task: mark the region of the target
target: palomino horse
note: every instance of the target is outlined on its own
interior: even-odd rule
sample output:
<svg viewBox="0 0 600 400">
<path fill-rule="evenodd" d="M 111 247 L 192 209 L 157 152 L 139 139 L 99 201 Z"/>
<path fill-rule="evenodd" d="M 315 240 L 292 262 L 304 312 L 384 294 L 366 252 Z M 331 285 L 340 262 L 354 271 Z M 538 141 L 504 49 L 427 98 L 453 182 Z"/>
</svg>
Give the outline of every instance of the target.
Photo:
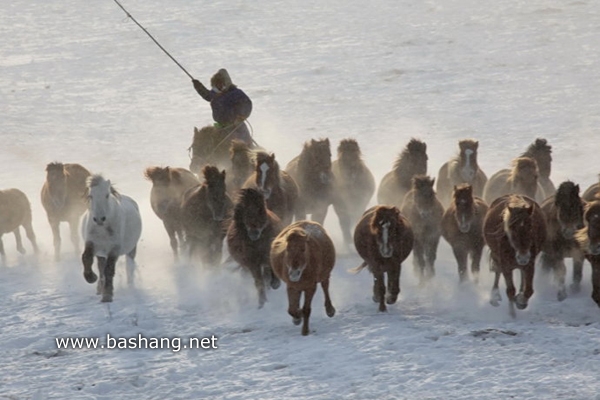
<svg viewBox="0 0 600 400">
<path fill-rule="evenodd" d="M 584 218 L 585 227 L 581 230 L 577 232 L 576 237 L 582 250 L 585 254 L 586 259 L 592 264 L 592 283 L 593 289 L 592 294 L 592 298 L 596 304 L 600 307 L 600 199 L 597 199 L 585 205 Z"/>
<path fill-rule="evenodd" d="M 555 184 L 550 180 L 552 157 L 552 147 L 548 144 L 546 139 L 541 138 L 537 138 L 520 157 L 529 157 L 534 159 L 537 165 L 539 174 L 538 181 L 543 191 L 544 198 L 538 201 L 546 200 L 544 199 L 552 195 L 556 192 Z"/>
<path fill-rule="evenodd" d="M 235 261 L 250 272 L 253 278 L 258 294 L 259 308 L 262 308 L 267 299 L 266 294 L 265 282 L 268 282 L 273 289 L 279 288 L 280 280 L 273 274 L 269 254 L 272 241 L 279 234 L 283 227 L 281 221 L 272 211 L 268 210 L 263 194 L 255 188 L 246 188 L 240 190 L 234 209 L 233 218 L 227 231 L 227 242 L 230 255 Z"/>
<path fill-rule="evenodd" d="M 84 271 L 84 277 L 88 283 L 94 283 L 98 279 L 97 293 L 102 295 L 102 302 L 113 302 L 113 280 L 115 273 L 115 266 L 119 256 L 126 255 L 127 281 L 129 285 L 133 285 L 137 244 L 141 235 L 142 225 L 141 217 L 137 203 L 131 197 L 118 193 L 112 186 L 110 180 L 106 180 L 100 175 L 96 174 L 90 176 L 87 181 L 88 195 L 88 208 L 82 218 L 82 233 L 85 244 L 82 260 Z M 92 267 L 94 255 L 97 259 L 98 269 L 100 278 L 93 272 Z"/>
<path fill-rule="evenodd" d="M 270 252 L 271 265 L 276 276 L 287 284 L 288 304 L 288 312 L 296 325 L 303 323 L 301 333 L 305 336 L 309 334 L 309 319 L 311 312 L 311 302 L 320 282 L 325 298 L 325 310 L 328 317 L 333 317 L 336 311 L 331 301 L 329 293 L 329 285 L 330 275 L 335 263 L 336 258 L 334 245 L 324 228 L 319 223 L 308 221 L 298 221 L 285 228 L 273 241 Z M 304 304 L 300 310 L 300 299 L 304 292 Z"/>
<path fill-rule="evenodd" d="M 227 170 L 226 181 L 226 186 L 227 192 L 231 198 L 236 196 L 239 189 L 241 189 L 247 180 L 255 170 L 255 165 L 256 165 L 254 152 L 250 148 L 248 144 L 240 140 L 235 139 L 231 141 L 230 154 L 230 159 L 231 163 Z"/>
<path fill-rule="evenodd" d="M 483 197 L 487 204 L 490 204 L 497 198 L 507 194 L 517 194 L 527 196 L 533 199 L 544 200 L 544 195 L 538 182 L 538 173 L 536 161 L 528 157 L 521 157 L 514 160 L 512 170 L 504 169 L 499 171 L 490 177 L 484 188 Z"/>
<path fill-rule="evenodd" d="M 440 200 L 445 207 L 449 205 L 452 199 L 453 191 L 453 187 L 462 183 L 469 183 L 472 187 L 473 196 L 482 197 L 484 188 L 487 181 L 487 176 L 480 168 L 477 161 L 478 149 L 478 141 L 470 139 L 459 140 L 459 155 L 451 160 L 442 165 L 438 173 L 436 189 L 437 195 Z"/>
<path fill-rule="evenodd" d="M 228 167 L 229 163 L 229 151 L 232 139 L 228 134 L 226 129 L 222 129 L 213 125 L 209 125 L 199 129 L 194 126 L 194 132 L 193 141 L 188 150 L 191 150 L 191 157 L 190 170 L 194 173 L 200 175 L 202 168 L 206 165 L 213 165 L 223 169 Z"/>
<path fill-rule="evenodd" d="M 280 170 L 279 165 L 275 159 L 275 155 L 267 153 L 259 150 L 256 154 L 256 165 L 255 170 L 246 181 L 243 187 L 252 187 L 257 189 L 264 195 L 268 209 L 274 212 L 281 220 L 284 226 L 288 225 L 292 222 L 299 196 L 299 189 L 294 179 L 285 171 Z"/>
<path fill-rule="evenodd" d="M 480 263 L 485 242 L 483 236 L 483 221 L 488 210 L 487 204 L 480 198 L 473 195 L 473 190 L 471 184 L 461 184 L 454 187 L 452 201 L 444 213 L 441 226 L 442 231 L 442 235 L 452 248 L 458 267 L 459 282 L 463 282 L 468 280 L 467 263 L 469 255 L 471 258 L 471 272 L 476 283 L 478 279 L 480 268 Z"/>
<path fill-rule="evenodd" d="M 85 199 L 86 187 L 86 179 L 91 175 L 89 171 L 79 164 L 71 163 L 64 164 L 55 162 L 51 163 L 46 166 L 46 179 L 41 190 L 41 200 L 52 230 L 54 246 L 54 253 L 56 261 L 60 259 L 61 238 L 59 223 L 64 221 L 69 224 L 71 240 L 76 252 L 80 252 L 79 243 L 79 228 L 80 218 L 87 208 Z"/>
<path fill-rule="evenodd" d="M 581 196 L 584 201 L 590 202 L 594 201 L 600 192 L 600 174 L 598 177 L 599 182 L 597 182 L 589 186 L 584 192 L 582 196 Z"/>
<path fill-rule="evenodd" d="M 582 276 L 584 254 L 581 250 L 575 236 L 576 231 L 583 228 L 583 220 L 584 204 L 579 195 L 579 186 L 570 181 L 565 181 L 559 185 L 558 189 L 554 195 L 548 198 L 542 203 L 541 208 L 545 216 L 547 225 L 547 239 L 542 249 L 541 262 L 543 270 L 552 271 L 559 288 L 557 296 L 559 301 L 564 300 L 567 296 L 565 284 L 566 267 L 564 261 L 565 257 L 573 257 L 573 278 L 572 289 L 578 292 Z"/>
<path fill-rule="evenodd" d="M 529 298 L 534 294 L 533 286 L 534 268 L 536 257 L 541 250 L 546 238 L 546 225 L 544 215 L 537 203 L 529 197 L 511 194 L 500 197 L 491 204 L 484 220 L 483 230 L 485 241 L 491 252 L 491 266 L 495 276 L 490 302 L 493 306 L 498 306 L 502 298 L 498 286 L 501 273 L 504 276 L 507 296 L 509 300 L 509 310 L 512 317 L 516 316 L 514 308 L 515 303 L 518 309 L 523 309 L 527 307 Z M 521 269 L 521 283 L 518 295 L 513 280 L 513 269 Z"/>
<path fill-rule="evenodd" d="M 402 215 L 396 206 L 374 206 L 366 211 L 356 226 L 354 233 L 354 243 L 357 251 L 364 261 L 359 267 L 355 268 L 350 272 L 359 272 L 362 268 L 367 267 L 374 277 L 373 290 L 373 301 L 379 304 L 379 311 L 386 312 L 386 304 L 394 304 L 397 300 L 400 290 L 400 279 L 402 263 L 409 255 L 413 247 L 413 232 L 409 221 Z M 387 294 L 386 291 L 385 274 L 387 274 Z"/>
<path fill-rule="evenodd" d="M 181 214 L 185 239 L 188 253 L 190 260 L 194 257 L 195 252 L 199 252 L 201 262 L 206 266 L 216 266 L 221 262 L 223 245 L 223 240 L 225 236 L 225 222 L 230 216 L 233 204 L 226 192 L 225 181 L 226 175 L 225 170 L 221 171 L 215 166 L 205 166 L 202 170 L 204 182 L 187 190 L 183 196 L 181 206 Z"/>
<path fill-rule="evenodd" d="M 344 203 L 343 209 L 339 210 L 338 202 L 334 202 L 333 206 L 339 216 L 347 216 L 347 218 L 340 218 L 339 220 L 345 243 L 348 244 L 352 243 L 352 238 L 351 229 L 359 221 L 374 193 L 376 183 L 373 174 L 362 159 L 362 155 L 358 143 L 353 139 L 345 139 L 340 142 L 337 151 L 337 159 L 332 162 L 332 171 L 335 178 L 335 191 L 340 200 L 340 203 Z"/>
<path fill-rule="evenodd" d="M 404 150 L 399 155 L 394 163 L 393 170 L 385 174 L 380 183 L 377 195 L 377 200 L 379 204 L 394 205 L 401 208 L 405 195 L 412 189 L 412 178 L 417 175 L 423 175 L 427 174 L 427 167 L 428 157 L 426 153 L 426 143 L 414 138 L 409 141 Z"/>
<path fill-rule="evenodd" d="M 436 259 L 437 251 L 441 234 L 441 225 L 444 212 L 444 209 L 441 203 L 437 198 L 434 189 L 434 180 L 427 176 L 418 175 L 413 178 L 413 187 L 405 196 L 401 210 L 402 213 L 409 221 L 413 230 L 414 237 L 413 256 L 413 263 L 422 284 L 434 276 L 435 272 L 434 264 Z"/>
<path fill-rule="evenodd" d="M 36 237 L 32 225 L 32 215 L 30 202 L 25 194 L 17 188 L 0 190 L 0 254 L 3 265 L 6 261 L 6 257 L 2 240 L 2 236 L 6 233 L 13 232 L 16 240 L 17 251 L 22 254 L 26 252 L 23 246 L 20 231 L 20 226 L 24 227 L 27 237 L 31 243 L 35 253 L 39 252 L 36 241 Z"/>
<path fill-rule="evenodd" d="M 156 166 L 146 168 L 143 175 L 152 182 L 152 187 L 150 197 L 151 206 L 158 218 L 162 220 L 166 231 L 169 237 L 172 250 L 175 257 L 177 260 L 179 246 L 184 243 L 183 228 L 181 218 L 181 204 L 184 193 L 190 188 L 199 185 L 200 182 L 194 174 L 187 169 L 175 167 L 161 167 Z"/>
</svg>

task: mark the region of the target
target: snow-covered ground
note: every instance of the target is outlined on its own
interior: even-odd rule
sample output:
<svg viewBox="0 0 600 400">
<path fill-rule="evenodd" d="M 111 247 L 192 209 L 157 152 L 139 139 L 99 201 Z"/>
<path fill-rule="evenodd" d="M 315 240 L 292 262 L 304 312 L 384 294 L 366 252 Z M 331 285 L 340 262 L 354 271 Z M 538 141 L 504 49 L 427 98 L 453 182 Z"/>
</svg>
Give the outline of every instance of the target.
<svg viewBox="0 0 600 400">
<path fill-rule="evenodd" d="M 27 194 L 33 206 L 34 226 L 42 254 L 18 256 L 12 235 L 3 236 L 8 261 L 0 270 L 0 399 L 38 399 L 345 398 L 476 399 L 600 399 L 600 310 L 591 299 L 590 267 L 586 264 L 582 291 L 559 303 L 551 280 L 538 273 L 531 305 L 512 320 L 505 304 L 496 309 L 487 303 L 492 280 L 485 261 L 480 283 L 459 285 L 453 257 L 447 243 L 440 244 L 436 278 L 429 287 L 419 288 L 409 258 L 402 273 L 400 300 L 383 315 L 371 300 L 371 278 L 367 272 L 352 276 L 345 271 L 360 262 L 355 254 L 340 254 L 331 280 L 331 295 L 338 314 L 330 320 L 324 313 L 320 291 L 314 301 L 310 336 L 303 337 L 288 315 L 284 288 L 269 292 L 266 308 L 257 311 L 255 290 L 249 278 L 230 270 L 207 272 L 189 264 L 174 264 L 164 229 L 149 207 L 150 183 L 142 177 L 143 168 L 153 165 L 187 166 L 193 127 L 211 123 L 210 107 L 195 93 L 188 77 L 110 0 L 17 0 L 0 5 L 0 116 L 0 188 L 18 187 Z M 489 174 L 506 166 L 537 137 L 546 137 L 555 150 L 552 177 L 556 184 L 569 178 L 585 188 L 597 180 L 600 145 L 600 100 L 596 84 L 600 81 L 600 11 L 593 0 L 470 1 L 387 1 L 248 1 L 127 0 L 123 4 L 191 74 L 206 83 L 217 69 L 227 67 L 234 81 L 253 98 L 253 136 L 285 165 L 310 138 L 329 137 L 335 149 L 341 138 L 356 137 L 367 161 L 379 181 L 411 136 L 427 141 L 431 175 L 456 152 L 458 139 L 472 137 L 480 140 L 480 165 Z M 122 192 L 136 198 L 142 210 L 144 229 L 138 255 L 137 289 L 126 288 L 123 264 L 119 264 L 114 302 L 109 306 L 100 303 L 93 286 L 84 282 L 80 263 L 63 230 L 64 261 L 53 262 L 51 233 L 39 197 L 47 162 L 78 162 L 112 180 Z M 217 337 L 218 349 L 144 350 L 57 350 L 56 337 L 106 337 L 107 332 L 114 337 Z M 334 214 L 324 224 L 338 245 L 342 239 Z"/>
</svg>

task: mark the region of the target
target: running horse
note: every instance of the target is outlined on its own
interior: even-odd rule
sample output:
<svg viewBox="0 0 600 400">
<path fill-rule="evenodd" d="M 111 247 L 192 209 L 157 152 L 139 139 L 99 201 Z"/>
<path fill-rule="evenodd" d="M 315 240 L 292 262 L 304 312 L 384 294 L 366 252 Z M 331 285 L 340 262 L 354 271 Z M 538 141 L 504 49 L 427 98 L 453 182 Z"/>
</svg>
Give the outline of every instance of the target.
<svg viewBox="0 0 600 400">
<path fill-rule="evenodd" d="M 584 214 L 584 219 L 585 227 L 576 233 L 576 237 L 581 249 L 584 251 L 586 259 L 592 264 L 592 288 L 593 286 L 592 297 L 593 301 L 600 307 L 600 197 L 597 197 L 595 200 L 586 204 Z"/>
</svg>

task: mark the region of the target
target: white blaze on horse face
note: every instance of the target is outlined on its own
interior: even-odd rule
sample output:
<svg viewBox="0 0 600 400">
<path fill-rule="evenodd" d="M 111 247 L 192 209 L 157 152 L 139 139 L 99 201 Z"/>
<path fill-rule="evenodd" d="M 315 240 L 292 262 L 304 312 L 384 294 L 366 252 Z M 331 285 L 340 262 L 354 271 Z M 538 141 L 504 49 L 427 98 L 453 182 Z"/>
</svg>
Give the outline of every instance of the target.
<svg viewBox="0 0 600 400">
<path fill-rule="evenodd" d="M 90 188 L 90 200 L 92 220 L 99 225 L 103 225 L 107 218 L 110 207 L 109 201 L 110 195 L 110 181 L 104 181 Z"/>
<path fill-rule="evenodd" d="M 265 189 L 265 187 L 267 172 L 269 169 L 269 165 L 265 162 L 260 165 L 261 174 L 261 181 L 259 187 L 259 188 L 263 193 L 265 197 L 265 199 L 268 199 L 271 193 Z"/>
<path fill-rule="evenodd" d="M 474 151 L 470 149 L 466 149 L 465 151 L 466 161 L 465 165 L 461 168 L 461 173 L 463 177 L 466 181 L 470 181 L 475 178 L 475 173 L 476 173 L 475 169 L 471 164 L 471 157 L 473 153 L 474 155 Z"/>
<path fill-rule="evenodd" d="M 393 254 L 393 248 L 389 244 L 389 228 L 391 223 L 388 221 L 381 224 L 382 230 L 382 235 L 381 242 L 379 248 L 380 253 L 382 257 L 386 258 L 390 258 Z"/>
</svg>

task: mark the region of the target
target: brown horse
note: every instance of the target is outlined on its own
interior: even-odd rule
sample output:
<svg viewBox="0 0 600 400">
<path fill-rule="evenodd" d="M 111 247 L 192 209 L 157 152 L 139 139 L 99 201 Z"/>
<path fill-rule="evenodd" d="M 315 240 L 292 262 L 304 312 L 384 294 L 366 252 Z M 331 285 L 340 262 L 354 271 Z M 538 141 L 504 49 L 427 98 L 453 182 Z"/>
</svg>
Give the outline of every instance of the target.
<svg viewBox="0 0 600 400">
<path fill-rule="evenodd" d="M 518 309 L 523 309 L 527 307 L 529 298 L 533 295 L 533 288 L 534 266 L 536 257 L 541 250 L 546 238 L 546 225 L 544 215 L 537 203 L 529 197 L 511 194 L 500 197 L 491 204 L 484 220 L 483 230 L 485 241 L 491 251 L 491 265 L 495 275 L 490 302 L 493 306 L 498 306 L 502 298 L 498 286 L 501 273 L 504 276 L 507 296 L 509 300 L 509 310 L 512 317 L 516 316 L 514 308 L 515 303 Z M 513 281 L 513 271 L 516 267 L 521 270 L 521 283 L 518 295 Z"/>
<path fill-rule="evenodd" d="M 597 182 L 589 186 L 584 192 L 582 196 L 581 196 L 583 200 L 587 202 L 591 202 L 595 200 L 597 196 L 600 191 L 600 174 L 598 177 L 599 182 Z"/>
<path fill-rule="evenodd" d="M 386 312 L 386 304 L 394 304 L 397 300 L 400 290 L 400 278 L 402 263 L 409 255 L 413 247 L 413 233 L 409 220 L 402 215 L 396 206 L 375 206 L 366 211 L 356 226 L 354 233 L 354 242 L 357 251 L 364 261 L 359 267 L 350 271 L 358 272 L 366 266 L 373 275 L 374 280 L 373 289 L 373 301 L 379 304 L 379 311 Z M 386 295 L 385 275 L 387 273 L 387 293 Z"/>
<path fill-rule="evenodd" d="M 229 151 L 231 164 L 228 168 L 226 179 L 226 184 L 227 192 L 232 198 L 236 196 L 239 189 L 241 189 L 246 181 L 251 176 L 255 169 L 255 158 L 254 153 L 246 143 L 240 140 L 235 139 L 231 141 L 231 146 Z"/>
<path fill-rule="evenodd" d="M 272 211 L 268 210 L 263 194 L 254 188 L 246 188 L 240 190 L 234 209 L 233 218 L 227 230 L 227 242 L 230 255 L 235 261 L 250 272 L 253 278 L 258 294 L 259 308 L 262 308 L 267 299 L 266 294 L 265 282 L 269 282 L 271 287 L 275 289 L 279 287 L 280 283 L 279 279 L 273 274 L 270 259 L 270 251 L 271 243 L 283 228 L 281 221 Z"/>
<path fill-rule="evenodd" d="M 0 256 L 4 265 L 6 261 L 6 255 L 1 237 L 6 233 L 13 232 L 16 241 L 17 251 L 22 254 L 26 252 L 21 240 L 20 225 L 25 229 L 26 235 L 31 243 L 35 253 L 39 252 L 36 241 L 36 237 L 32 227 L 32 215 L 30 202 L 25 194 L 17 189 L 13 188 L 11 189 L 0 190 Z"/>
<path fill-rule="evenodd" d="M 188 189 L 183 195 L 181 209 L 181 214 L 185 239 L 190 260 L 193 256 L 195 251 L 199 251 L 201 260 L 204 265 L 214 266 L 220 263 L 222 255 L 223 240 L 225 235 L 224 221 L 229 217 L 233 204 L 226 192 L 225 181 L 226 173 L 213 166 L 205 166 L 202 171 L 205 181 L 200 185 Z"/>
<path fill-rule="evenodd" d="M 514 160 L 512 170 L 504 169 L 499 171 L 490 177 L 484 188 L 483 197 L 487 204 L 490 204 L 497 198 L 507 194 L 517 194 L 527 196 L 533 199 L 539 199 L 543 200 L 544 195 L 538 182 L 538 171 L 536 161 L 528 157 L 521 157 Z"/>
<path fill-rule="evenodd" d="M 469 255 L 471 258 L 471 272 L 476 283 L 478 279 L 480 268 L 480 263 L 485 242 L 483 236 L 483 221 L 488 210 L 488 206 L 481 198 L 474 196 L 471 184 L 461 184 L 454 187 L 452 201 L 444 213 L 442 221 L 442 235 L 452 248 L 458 267 L 458 274 L 460 283 L 468 280 L 467 264 Z"/>
<path fill-rule="evenodd" d="M 401 209 L 402 214 L 408 219 L 412 227 L 414 236 L 413 255 L 413 263 L 422 284 L 424 283 L 435 275 L 435 270 L 434 266 L 441 233 L 441 225 L 444 212 L 444 209 L 441 203 L 437 198 L 433 187 L 435 179 L 422 175 L 418 175 L 413 178 L 412 188 L 405 196 Z"/>
<path fill-rule="evenodd" d="M 573 278 L 572 289 L 578 292 L 582 276 L 584 254 L 574 236 L 576 232 L 584 227 L 583 220 L 584 204 L 579 195 L 579 186 L 570 181 L 565 181 L 559 185 L 558 189 L 554 195 L 548 198 L 542 203 L 541 208 L 546 218 L 547 228 L 547 239 L 542 250 L 541 260 L 542 268 L 547 271 L 552 271 L 559 288 L 557 296 L 559 301 L 564 300 L 567 296 L 565 284 L 566 267 L 564 261 L 565 257 L 573 257 Z"/>
<path fill-rule="evenodd" d="M 393 170 L 385 174 L 380 183 L 377 195 L 377 200 L 379 204 L 394 205 L 401 208 L 405 195 L 412 189 L 412 178 L 417 175 L 423 175 L 427 174 L 427 167 L 428 157 L 426 153 L 426 143 L 414 138 L 409 141 L 404 150 L 399 155 L 394 163 Z"/>
<path fill-rule="evenodd" d="M 538 182 L 540 184 L 544 197 L 537 201 L 542 201 L 556 192 L 556 188 L 550 178 L 552 158 L 552 147 L 548 144 L 546 139 L 541 138 L 537 138 L 520 157 L 528 157 L 532 158 L 536 161 L 539 173 Z"/>
<path fill-rule="evenodd" d="M 256 165 L 255 170 L 247 180 L 243 187 L 252 187 L 258 189 L 264 196 L 266 200 L 267 208 L 272 211 L 281 219 L 282 223 L 286 226 L 292 222 L 299 196 L 299 189 L 294 179 L 285 171 L 281 171 L 273 153 L 269 153 L 259 150 L 256 154 Z"/>
<path fill-rule="evenodd" d="M 226 131 L 213 125 L 209 125 L 199 129 L 194 126 L 194 132 L 193 141 L 188 150 L 191 150 L 191 157 L 190 170 L 199 175 L 205 165 L 211 165 L 225 169 L 229 164 L 229 151 L 231 144 L 231 140 Z"/>
<path fill-rule="evenodd" d="M 451 160 L 442 165 L 438 173 L 436 189 L 437 195 L 440 200 L 446 208 L 452 200 L 453 192 L 453 187 L 462 183 L 469 183 L 472 187 L 473 196 L 482 197 L 484 188 L 487 181 L 487 176 L 480 168 L 477 161 L 478 149 L 478 141 L 470 139 L 459 140 L 459 155 Z"/>
<path fill-rule="evenodd" d="M 596 198 L 595 200 L 586 204 L 584 214 L 584 219 L 585 227 L 581 230 L 577 232 L 576 237 L 582 250 L 585 254 L 586 259 L 592 264 L 592 283 L 593 289 L 592 294 L 592 298 L 596 304 L 600 307 L 600 198 Z"/>
<path fill-rule="evenodd" d="M 60 260 L 61 237 L 60 234 L 60 222 L 66 221 L 69 225 L 71 241 L 72 241 L 75 251 L 79 253 L 79 246 L 80 236 L 79 228 L 80 218 L 87 209 L 87 205 L 85 196 L 86 190 L 86 179 L 91 175 L 89 171 L 79 164 L 71 163 L 66 164 L 56 162 L 46 165 L 46 179 L 41 190 L 41 201 L 44 208 L 53 233 L 54 251 L 55 259 Z"/>
<path fill-rule="evenodd" d="M 329 293 L 329 283 L 330 275 L 335 263 L 335 249 L 332 241 L 323 227 L 319 223 L 308 221 L 298 221 L 288 226 L 276 237 L 271 246 L 270 257 L 273 271 L 277 277 L 286 283 L 288 298 L 288 313 L 293 319 L 294 324 L 298 325 L 303 322 L 301 333 L 305 336 L 309 334 L 309 319 L 311 312 L 311 303 L 319 282 L 325 295 L 325 309 L 328 317 L 333 317 L 336 311 L 331 301 Z M 300 310 L 300 298 L 304 291 L 304 305 Z"/>
<path fill-rule="evenodd" d="M 373 174 L 362 159 L 362 155 L 358 143 L 353 139 L 345 139 L 340 142 L 337 151 L 337 159 L 332 162 L 332 171 L 335 178 L 335 191 L 341 202 L 334 202 L 333 206 L 336 212 L 340 217 L 339 221 L 346 245 L 352 242 L 351 228 L 359 221 L 374 193 L 376 183 Z M 338 207 L 340 203 L 343 203 L 343 208 Z"/>
<path fill-rule="evenodd" d="M 181 206 L 183 195 L 190 188 L 200 185 L 200 182 L 194 174 L 187 169 L 174 167 L 161 167 L 156 166 L 146 168 L 143 175 L 152 182 L 152 187 L 150 197 L 151 207 L 155 213 L 162 221 L 170 240 L 170 244 L 175 258 L 178 258 L 178 248 L 183 242 L 183 227 L 181 219 Z"/>
</svg>

